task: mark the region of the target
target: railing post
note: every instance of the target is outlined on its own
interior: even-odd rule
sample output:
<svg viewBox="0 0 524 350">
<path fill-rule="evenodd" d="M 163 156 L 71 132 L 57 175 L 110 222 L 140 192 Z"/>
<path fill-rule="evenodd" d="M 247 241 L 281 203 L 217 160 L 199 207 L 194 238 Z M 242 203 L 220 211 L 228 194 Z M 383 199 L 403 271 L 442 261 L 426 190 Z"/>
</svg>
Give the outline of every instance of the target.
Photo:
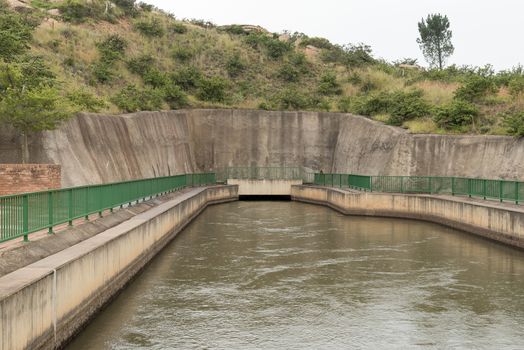
<svg viewBox="0 0 524 350">
<path fill-rule="evenodd" d="M 54 223 L 53 216 L 53 193 L 54 192 L 50 191 L 48 193 L 48 223 L 49 227 L 48 230 L 48 234 L 53 234 L 53 221 Z"/>
<path fill-rule="evenodd" d="M 468 195 L 470 199 L 472 196 L 472 179 L 467 178 L 469 179 L 467 179 L 468 185 Z"/>
<path fill-rule="evenodd" d="M 22 226 L 23 230 L 24 238 L 23 237 L 24 242 L 29 242 L 28 234 L 29 230 L 29 207 L 28 194 L 24 195 L 22 199 L 23 212 L 22 221 L 23 219 Z"/>
<path fill-rule="evenodd" d="M 519 183 L 517 180 L 515 183 L 515 196 L 516 200 L 515 203 L 518 204 L 519 204 Z"/>
<path fill-rule="evenodd" d="M 369 186 L 370 192 L 373 192 L 373 177 L 371 176 L 369 176 Z"/>
<path fill-rule="evenodd" d="M 452 177 L 451 180 L 451 193 L 453 197 L 455 194 L 455 177 Z"/>
<path fill-rule="evenodd" d="M 73 215 L 73 189 L 69 189 L 68 192 L 68 222 L 69 226 L 72 226 L 73 224 L 73 219 L 72 221 Z"/>
<path fill-rule="evenodd" d="M 487 180 L 484 179 L 483 182 L 483 199 L 486 200 L 487 188 L 486 190 Z"/>
<path fill-rule="evenodd" d="M 85 212 L 84 210 L 85 216 L 85 220 L 88 221 L 89 221 L 89 192 L 90 194 L 89 187 L 90 186 L 86 187 L 86 193 L 85 208 Z"/>
<path fill-rule="evenodd" d="M 429 180 L 429 194 L 431 195 L 433 193 L 432 190 L 432 178 L 430 175 Z"/>
<path fill-rule="evenodd" d="M 404 178 L 402 175 L 400 178 L 400 189 L 401 191 L 399 192 L 404 193 L 404 186 L 403 182 Z"/>
<path fill-rule="evenodd" d="M 503 182 L 501 179 L 499 182 L 499 194 L 500 202 L 503 202 Z"/>
</svg>

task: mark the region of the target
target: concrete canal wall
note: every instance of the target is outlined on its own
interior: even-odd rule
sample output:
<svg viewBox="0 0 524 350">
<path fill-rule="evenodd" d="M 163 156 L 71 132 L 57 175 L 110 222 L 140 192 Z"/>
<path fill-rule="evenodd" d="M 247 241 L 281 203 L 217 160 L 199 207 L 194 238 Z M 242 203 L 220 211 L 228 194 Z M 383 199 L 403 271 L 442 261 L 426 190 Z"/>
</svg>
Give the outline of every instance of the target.
<svg viewBox="0 0 524 350">
<path fill-rule="evenodd" d="M 155 207 L 99 234 L 62 251 L 4 276 L 0 280 L 0 350 L 35 349 L 52 349 L 65 343 L 149 261 L 160 250 L 195 217 L 209 205 L 238 199 L 238 186 L 215 186 L 206 188 L 196 188 L 172 200 Z"/>
<path fill-rule="evenodd" d="M 468 201 L 467 199 L 443 197 L 426 195 L 393 194 L 361 192 L 350 192 L 332 188 L 308 186 L 292 186 L 291 195 L 293 200 L 324 205 L 328 206 L 345 214 L 357 215 L 391 217 L 417 219 L 441 224 L 498 241 L 515 247 L 524 248 L 524 210 L 513 206 L 504 207 L 493 203 Z"/>
</svg>

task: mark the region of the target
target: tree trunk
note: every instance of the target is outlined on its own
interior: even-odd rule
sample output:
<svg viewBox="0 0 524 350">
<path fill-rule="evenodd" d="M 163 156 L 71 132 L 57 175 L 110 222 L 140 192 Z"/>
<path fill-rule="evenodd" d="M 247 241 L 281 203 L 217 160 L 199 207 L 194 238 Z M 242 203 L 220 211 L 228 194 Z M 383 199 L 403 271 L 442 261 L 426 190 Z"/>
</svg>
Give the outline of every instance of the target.
<svg viewBox="0 0 524 350">
<path fill-rule="evenodd" d="M 29 159 L 28 132 L 22 132 L 22 164 L 27 164 L 27 163 Z"/>
</svg>

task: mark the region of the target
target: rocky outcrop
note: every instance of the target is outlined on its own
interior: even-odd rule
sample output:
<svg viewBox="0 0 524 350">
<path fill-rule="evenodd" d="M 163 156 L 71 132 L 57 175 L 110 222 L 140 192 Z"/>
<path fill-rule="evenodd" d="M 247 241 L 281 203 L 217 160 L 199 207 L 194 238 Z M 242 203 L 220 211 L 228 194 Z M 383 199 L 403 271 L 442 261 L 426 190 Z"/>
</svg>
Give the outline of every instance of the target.
<svg viewBox="0 0 524 350">
<path fill-rule="evenodd" d="M 119 116 L 82 114 L 66 123 L 60 129 L 32 137 L 30 162 L 62 164 L 63 186 L 69 186 L 166 175 L 185 172 L 208 171 L 227 166 L 301 166 L 326 172 L 392 175 L 410 175 L 461 176 L 514 179 L 521 178 L 524 171 L 524 140 L 500 136 L 413 135 L 400 128 L 390 127 L 363 117 L 338 113 L 257 111 L 250 110 L 181 110 L 160 112 L 144 112 Z M 13 163 L 19 155 L 18 139 L 8 130 L 0 130 L 0 162 Z"/>
</svg>

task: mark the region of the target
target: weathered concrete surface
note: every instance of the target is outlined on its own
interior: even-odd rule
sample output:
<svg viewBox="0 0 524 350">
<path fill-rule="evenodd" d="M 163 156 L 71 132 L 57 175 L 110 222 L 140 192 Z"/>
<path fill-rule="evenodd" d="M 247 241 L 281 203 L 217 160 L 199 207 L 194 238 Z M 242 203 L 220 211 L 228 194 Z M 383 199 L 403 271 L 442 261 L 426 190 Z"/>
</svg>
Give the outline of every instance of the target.
<svg viewBox="0 0 524 350">
<path fill-rule="evenodd" d="M 373 175 L 412 175 L 461 176 L 514 179 L 521 178 L 524 171 L 524 139 L 496 136 L 413 135 L 400 128 L 390 127 L 363 117 L 337 113 L 259 111 L 249 110 L 180 110 L 161 112 L 146 112 L 117 116 L 82 114 L 65 124 L 58 130 L 35 136 L 31 141 L 31 161 L 37 163 L 55 163 L 63 165 L 63 186 L 80 185 L 197 171 L 208 171 L 227 166 L 265 166 L 274 165 L 301 166 L 326 172 L 353 173 Z M 8 129 L 0 131 L 0 162 L 15 162 L 19 157 L 18 140 Z"/>
<path fill-rule="evenodd" d="M 417 219 L 441 224 L 498 241 L 515 247 L 524 248 L 524 209 L 512 207 L 505 207 L 487 202 L 472 202 L 459 198 L 443 198 L 438 196 L 424 195 L 392 194 L 361 192 L 350 192 L 333 188 L 309 186 L 292 186 L 292 200 L 326 205 L 343 213 L 353 215 L 378 216 Z"/>
<path fill-rule="evenodd" d="M 301 180 L 264 180 L 232 179 L 228 179 L 227 182 L 228 185 L 236 185 L 239 187 L 238 194 L 242 196 L 243 195 L 256 195 L 263 196 L 268 195 L 283 196 L 287 196 L 291 195 L 291 187 L 294 185 L 302 185 L 303 181 Z"/>
<path fill-rule="evenodd" d="M 210 204 L 238 199 L 237 186 L 217 186 L 205 188 L 196 188 L 173 200 L 159 205 L 93 237 L 55 254 L 0 278 L 0 350 L 13 350 L 30 348 L 41 349 L 50 349 L 59 346 L 65 342 L 116 293 L 161 249 L 189 222 Z"/>
<path fill-rule="evenodd" d="M 182 189 L 182 190 L 159 197 L 131 206 L 127 206 L 122 209 L 117 209 L 110 215 L 106 215 L 101 218 L 97 218 L 97 214 L 93 215 L 96 218 L 94 220 L 75 225 L 71 227 L 66 227 L 52 235 L 45 233 L 40 238 L 35 234 L 31 234 L 29 243 L 11 241 L 0 244 L 0 277 L 67 248 L 107 230 L 130 219 L 135 216 L 163 203 L 174 199 L 190 191 L 190 189 Z"/>
</svg>

